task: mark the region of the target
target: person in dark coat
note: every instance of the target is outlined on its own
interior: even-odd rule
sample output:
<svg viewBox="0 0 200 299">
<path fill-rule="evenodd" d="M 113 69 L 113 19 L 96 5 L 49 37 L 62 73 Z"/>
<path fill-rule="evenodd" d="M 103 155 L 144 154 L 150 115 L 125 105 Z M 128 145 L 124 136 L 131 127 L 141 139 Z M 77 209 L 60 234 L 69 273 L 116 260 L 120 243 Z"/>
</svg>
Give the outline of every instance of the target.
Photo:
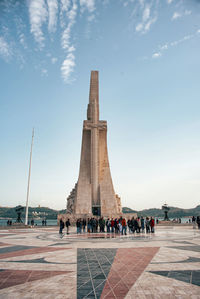
<svg viewBox="0 0 200 299">
<path fill-rule="evenodd" d="M 60 222 L 60 227 L 59 232 L 61 236 L 62 234 L 62 232 L 64 228 L 64 223 L 61 217 Z"/>
<path fill-rule="evenodd" d="M 137 233 L 139 228 L 137 219 L 134 219 L 133 222 L 133 232 L 135 232 L 136 231 Z"/>
<path fill-rule="evenodd" d="M 82 222 L 83 231 L 85 234 L 86 221 L 86 219 L 83 219 Z"/>
<path fill-rule="evenodd" d="M 76 224 L 77 230 L 77 234 L 80 233 L 81 233 L 81 219 L 77 219 Z"/>
<path fill-rule="evenodd" d="M 65 224 L 66 226 L 66 234 L 69 234 L 69 227 L 71 224 L 70 223 L 70 219 L 68 219 Z"/>
<path fill-rule="evenodd" d="M 145 221 L 146 229 L 146 233 L 150 233 L 150 222 L 148 217 L 146 217 L 146 223 Z"/>
</svg>

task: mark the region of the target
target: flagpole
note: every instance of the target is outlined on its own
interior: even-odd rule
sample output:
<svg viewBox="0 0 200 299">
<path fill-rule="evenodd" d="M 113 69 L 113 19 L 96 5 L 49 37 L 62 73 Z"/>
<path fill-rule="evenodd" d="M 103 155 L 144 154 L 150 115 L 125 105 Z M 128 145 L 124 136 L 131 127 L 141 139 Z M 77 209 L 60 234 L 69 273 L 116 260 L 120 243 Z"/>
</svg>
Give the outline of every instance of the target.
<svg viewBox="0 0 200 299">
<path fill-rule="evenodd" d="M 25 225 L 29 224 L 28 223 L 28 202 L 29 196 L 30 182 L 31 170 L 32 154 L 33 143 L 34 135 L 34 129 L 33 127 L 32 134 L 32 140 L 31 145 L 30 158 L 29 167 L 28 180 L 27 191 L 26 204 L 26 208 L 25 221 Z"/>
</svg>

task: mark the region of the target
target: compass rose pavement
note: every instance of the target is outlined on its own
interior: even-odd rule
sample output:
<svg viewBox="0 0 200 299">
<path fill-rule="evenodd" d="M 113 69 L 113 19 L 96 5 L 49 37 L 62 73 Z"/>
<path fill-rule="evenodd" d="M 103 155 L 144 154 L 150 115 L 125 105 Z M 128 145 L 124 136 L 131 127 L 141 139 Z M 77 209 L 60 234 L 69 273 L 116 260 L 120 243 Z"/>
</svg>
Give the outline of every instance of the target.
<svg viewBox="0 0 200 299">
<path fill-rule="evenodd" d="M 0 231 L 0 298 L 82 298 L 191 298 L 200 298 L 200 231 L 194 229 L 190 226 L 168 227 L 157 226 L 155 234 L 129 234 L 125 236 L 104 233 L 76 235 L 74 227 L 68 235 L 59 236 L 57 227 L 52 227 L 25 229 L 5 229 Z"/>
</svg>

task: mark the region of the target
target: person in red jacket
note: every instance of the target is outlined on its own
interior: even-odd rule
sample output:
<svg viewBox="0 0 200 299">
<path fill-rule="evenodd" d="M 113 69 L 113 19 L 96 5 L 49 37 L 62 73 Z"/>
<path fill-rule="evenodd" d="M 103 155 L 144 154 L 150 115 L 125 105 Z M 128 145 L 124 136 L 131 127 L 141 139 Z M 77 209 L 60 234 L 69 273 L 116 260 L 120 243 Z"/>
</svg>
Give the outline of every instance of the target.
<svg viewBox="0 0 200 299">
<path fill-rule="evenodd" d="M 155 223 L 155 222 L 153 218 L 151 217 L 150 222 L 151 232 L 154 233 L 155 229 L 154 231 Z"/>
</svg>

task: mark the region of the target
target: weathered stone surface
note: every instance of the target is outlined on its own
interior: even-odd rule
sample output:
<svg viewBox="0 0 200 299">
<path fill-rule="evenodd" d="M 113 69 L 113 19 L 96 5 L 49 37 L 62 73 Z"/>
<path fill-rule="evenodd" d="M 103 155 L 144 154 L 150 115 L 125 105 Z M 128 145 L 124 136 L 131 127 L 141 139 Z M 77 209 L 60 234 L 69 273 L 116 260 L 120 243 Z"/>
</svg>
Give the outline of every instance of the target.
<svg viewBox="0 0 200 299">
<path fill-rule="evenodd" d="M 89 217 L 96 213 L 102 216 L 116 217 L 122 214 L 121 200 L 119 196 L 115 194 L 110 171 L 107 148 L 107 121 L 99 121 L 99 98 L 98 75 L 98 71 L 91 71 L 89 102 L 87 112 L 87 119 L 83 123 L 82 144 L 80 166 L 78 182 L 73 189 L 67 199 L 67 213 L 64 218 L 68 217 L 72 218 L 83 217 Z"/>
</svg>

